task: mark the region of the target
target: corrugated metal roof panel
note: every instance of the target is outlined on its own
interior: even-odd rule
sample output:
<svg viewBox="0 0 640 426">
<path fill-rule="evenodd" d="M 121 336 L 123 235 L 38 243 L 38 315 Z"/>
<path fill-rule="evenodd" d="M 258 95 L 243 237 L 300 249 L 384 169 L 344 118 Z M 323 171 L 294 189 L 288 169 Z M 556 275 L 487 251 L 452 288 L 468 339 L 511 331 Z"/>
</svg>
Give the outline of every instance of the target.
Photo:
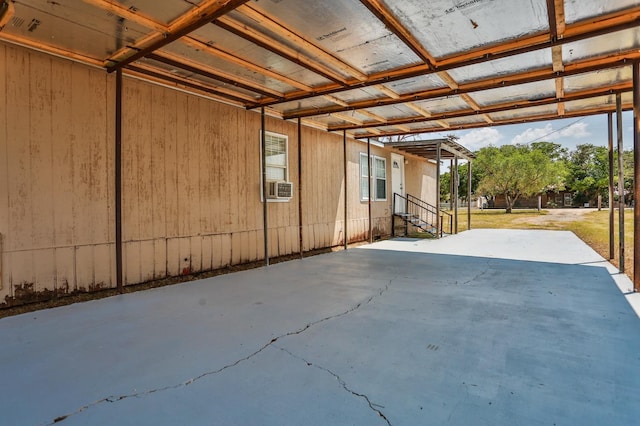
<svg viewBox="0 0 640 426">
<path fill-rule="evenodd" d="M 470 81 L 492 77 L 496 78 L 501 76 L 529 70 L 552 66 L 552 59 L 550 49 L 545 49 L 500 59 L 490 62 L 467 66 L 449 71 L 449 73 L 457 82 L 462 84 Z"/>
<path fill-rule="evenodd" d="M 280 0 L 278 1 L 260 1 L 257 6 L 271 15 L 277 16 L 279 21 L 311 41 L 334 53 L 338 58 L 364 72 L 369 73 L 378 72 L 420 62 L 419 58 L 378 20 L 367 8 L 357 1 L 330 0 L 318 1 Z"/>
<path fill-rule="evenodd" d="M 563 47 L 563 63 L 567 64 L 589 58 L 606 54 L 622 52 L 631 49 L 636 49 L 640 47 L 640 29 L 634 28 L 584 40 L 568 44 Z"/>
<path fill-rule="evenodd" d="M 573 0 L 565 0 L 564 5 L 565 23 L 570 24 L 590 18 L 636 6 L 640 6 L 640 1 L 636 0 L 599 0 L 595 1 Z"/>
<path fill-rule="evenodd" d="M 407 27 L 430 53 L 437 58 L 447 57 L 456 53 L 524 35 L 536 33 L 548 29 L 548 24 L 545 0 L 432 0 L 427 3 L 421 0 L 387 2 L 393 13 L 403 21 Z"/>
</svg>

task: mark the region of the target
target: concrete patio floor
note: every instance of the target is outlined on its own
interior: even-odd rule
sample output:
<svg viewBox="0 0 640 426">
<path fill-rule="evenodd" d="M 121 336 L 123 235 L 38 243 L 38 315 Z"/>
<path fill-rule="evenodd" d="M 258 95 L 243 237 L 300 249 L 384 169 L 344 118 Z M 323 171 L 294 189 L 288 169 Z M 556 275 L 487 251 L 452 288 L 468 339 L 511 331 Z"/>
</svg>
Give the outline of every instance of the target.
<svg viewBox="0 0 640 426">
<path fill-rule="evenodd" d="M 629 303 L 635 303 L 635 294 L 626 295 L 629 280 L 614 274 L 614 269 L 572 233 L 557 231 L 474 230 L 440 240 L 395 240 L 213 278 L 0 319 L 1 425 L 36 425 L 58 423 L 67 425 L 476 425 L 640 425 L 640 320 Z"/>
</svg>

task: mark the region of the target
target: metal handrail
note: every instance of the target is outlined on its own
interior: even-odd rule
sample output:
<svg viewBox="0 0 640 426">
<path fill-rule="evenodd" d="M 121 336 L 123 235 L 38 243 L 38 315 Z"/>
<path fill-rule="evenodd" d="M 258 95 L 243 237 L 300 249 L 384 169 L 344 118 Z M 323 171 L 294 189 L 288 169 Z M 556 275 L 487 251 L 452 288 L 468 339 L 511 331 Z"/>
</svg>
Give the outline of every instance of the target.
<svg viewBox="0 0 640 426">
<path fill-rule="evenodd" d="M 443 210 L 439 210 L 441 220 L 440 221 L 440 231 L 442 236 L 443 229 L 445 229 L 445 221 L 448 226 L 448 233 L 452 235 L 453 225 L 453 215 Z M 435 214 L 438 209 L 434 206 L 423 200 L 408 193 L 406 196 L 408 200 L 415 202 L 424 206 Z"/>
<path fill-rule="evenodd" d="M 446 212 L 439 211 L 440 220 L 436 221 L 436 217 L 438 216 L 438 209 L 425 201 L 409 194 L 403 196 L 397 193 L 394 193 L 393 204 L 393 209 L 394 215 L 399 215 L 396 212 L 396 207 L 400 201 L 404 204 L 405 223 L 408 221 L 407 217 L 414 218 L 430 227 L 435 229 L 438 222 L 440 225 L 436 231 L 437 237 L 442 237 L 445 227 L 445 218 L 447 223 L 448 233 L 452 234 L 452 215 Z"/>
</svg>

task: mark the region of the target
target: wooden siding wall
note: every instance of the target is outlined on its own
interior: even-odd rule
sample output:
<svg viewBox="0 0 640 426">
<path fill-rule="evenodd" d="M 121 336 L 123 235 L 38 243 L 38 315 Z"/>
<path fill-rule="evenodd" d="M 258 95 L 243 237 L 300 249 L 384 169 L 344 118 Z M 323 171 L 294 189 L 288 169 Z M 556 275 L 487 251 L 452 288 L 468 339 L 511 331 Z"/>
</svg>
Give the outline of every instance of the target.
<svg viewBox="0 0 640 426">
<path fill-rule="evenodd" d="M 405 153 L 405 184 L 406 192 L 419 198 L 434 206 L 436 205 L 439 192 L 436 188 L 436 175 L 437 171 L 435 162 L 426 162 L 423 158 L 407 155 Z"/>
<path fill-rule="evenodd" d="M 0 206 L 0 232 L 3 236 L 1 304 L 7 296 L 25 300 L 54 291 L 65 293 L 78 290 L 113 286 L 114 255 L 112 174 L 113 108 L 114 80 L 103 71 L 82 66 L 50 56 L 10 45 L 0 44 Z"/>
<path fill-rule="evenodd" d="M 107 72 L 0 42 L 0 304 L 48 298 L 55 294 L 115 287 L 114 202 L 114 169 L 115 77 Z M 264 259 L 262 204 L 260 200 L 260 114 L 131 78 L 124 78 L 123 89 L 123 232 L 125 285 L 203 271 Z M 302 184 L 302 215 L 303 247 L 305 251 L 339 245 L 344 243 L 344 173 L 342 136 L 310 128 L 302 127 L 302 182 L 298 182 L 298 137 L 296 123 L 266 117 L 266 130 L 288 136 L 289 176 L 295 187 L 291 201 L 269 203 L 269 255 L 273 257 L 299 252 L 298 185 Z M 369 206 L 359 198 L 359 154 L 366 151 L 365 143 L 348 139 L 348 218 L 349 242 L 367 239 Z M 387 201 L 372 202 L 374 235 L 390 235 L 391 191 L 390 150 L 372 146 L 372 154 L 387 158 Z M 435 187 L 435 165 L 413 159 L 406 168 L 407 188 L 426 197 Z"/>
</svg>

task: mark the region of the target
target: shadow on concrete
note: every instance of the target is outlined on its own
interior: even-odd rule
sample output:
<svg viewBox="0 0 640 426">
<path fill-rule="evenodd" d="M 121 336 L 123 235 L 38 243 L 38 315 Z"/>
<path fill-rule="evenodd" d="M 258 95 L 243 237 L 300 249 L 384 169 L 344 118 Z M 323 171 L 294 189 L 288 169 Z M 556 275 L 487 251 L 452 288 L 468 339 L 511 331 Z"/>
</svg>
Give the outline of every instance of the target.
<svg viewBox="0 0 640 426">
<path fill-rule="evenodd" d="M 0 405 L 6 424 L 143 424 L 275 424 L 511 425 L 552 424 L 635 425 L 640 417 L 640 322 L 604 267 L 407 251 L 354 249 L 203 280 L 2 319 L 0 323 L 0 373 L 8 387 Z"/>
</svg>

